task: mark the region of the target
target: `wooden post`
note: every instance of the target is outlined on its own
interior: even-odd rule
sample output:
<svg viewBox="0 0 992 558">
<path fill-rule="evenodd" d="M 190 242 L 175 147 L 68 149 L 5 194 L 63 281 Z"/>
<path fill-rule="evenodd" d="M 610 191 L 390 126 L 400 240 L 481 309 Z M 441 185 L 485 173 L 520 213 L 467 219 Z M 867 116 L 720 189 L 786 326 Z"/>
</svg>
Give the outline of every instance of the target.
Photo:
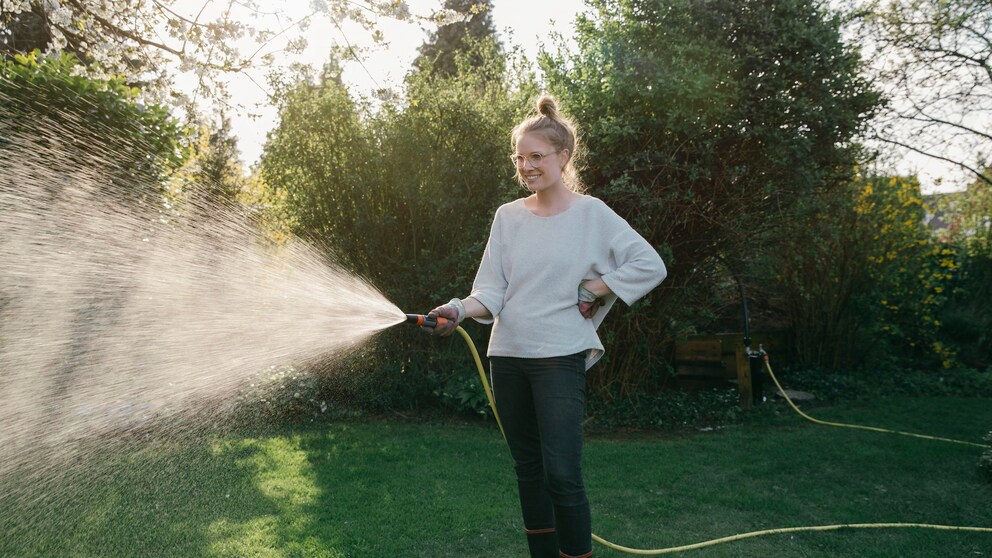
<svg viewBox="0 0 992 558">
<path fill-rule="evenodd" d="M 751 378 L 750 365 L 750 360 L 744 349 L 743 344 L 738 344 L 736 348 L 736 363 L 739 393 L 739 404 L 742 410 L 749 411 L 752 409 L 753 399 Z"/>
</svg>

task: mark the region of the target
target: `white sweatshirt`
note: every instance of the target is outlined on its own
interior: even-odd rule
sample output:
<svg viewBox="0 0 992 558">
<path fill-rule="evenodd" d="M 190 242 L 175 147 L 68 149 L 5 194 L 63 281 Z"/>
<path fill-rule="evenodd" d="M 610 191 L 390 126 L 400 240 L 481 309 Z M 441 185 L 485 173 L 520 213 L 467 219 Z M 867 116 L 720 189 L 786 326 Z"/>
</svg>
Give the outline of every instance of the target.
<svg viewBox="0 0 992 558">
<path fill-rule="evenodd" d="M 535 216 L 519 199 L 501 206 L 496 212 L 487 245 L 470 296 L 486 307 L 495 319 L 475 318 L 482 323 L 494 323 L 487 355 L 531 358 L 544 358 L 586 352 L 586 370 L 599 360 L 604 350 L 596 330 L 618 297 L 629 305 L 642 297 L 664 280 L 667 270 L 657 251 L 624 220 L 599 199 L 582 195 L 564 212 L 548 217 Z M 591 319 L 584 318 L 578 308 L 578 287 L 581 282 L 601 277 L 614 294 L 603 298 L 605 303 Z"/>
</svg>

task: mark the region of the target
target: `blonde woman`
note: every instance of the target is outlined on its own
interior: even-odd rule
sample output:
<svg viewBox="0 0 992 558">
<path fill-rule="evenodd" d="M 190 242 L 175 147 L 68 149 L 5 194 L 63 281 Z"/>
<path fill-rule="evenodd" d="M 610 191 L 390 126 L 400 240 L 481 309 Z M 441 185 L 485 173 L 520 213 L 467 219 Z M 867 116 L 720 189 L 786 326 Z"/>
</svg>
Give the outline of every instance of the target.
<svg viewBox="0 0 992 558">
<path fill-rule="evenodd" d="M 582 193 L 574 162 L 578 141 L 575 124 L 559 112 L 554 98 L 544 94 L 536 101 L 536 111 L 512 130 L 513 156 L 518 180 L 531 194 L 499 207 L 470 296 L 433 309 L 429 315 L 446 317 L 450 322 L 433 332 L 449 336 L 461 321 L 469 317 L 493 326 L 488 352 L 494 397 L 514 462 L 525 533 L 532 558 L 576 558 L 592 556 L 590 511 L 582 476 L 581 461 L 586 372 L 604 353 L 596 330 L 618 297 L 629 305 L 645 295 L 667 277 L 666 267 L 655 249 L 602 201 Z"/>
</svg>

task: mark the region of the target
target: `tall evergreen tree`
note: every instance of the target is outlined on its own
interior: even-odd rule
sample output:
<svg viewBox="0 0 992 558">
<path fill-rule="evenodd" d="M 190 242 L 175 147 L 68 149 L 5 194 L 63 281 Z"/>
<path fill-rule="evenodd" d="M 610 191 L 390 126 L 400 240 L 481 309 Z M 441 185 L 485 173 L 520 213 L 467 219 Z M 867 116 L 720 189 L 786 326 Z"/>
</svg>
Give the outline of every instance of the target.
<svg viewBox="0 0 992 558">
<path fill-rule="evenodd" d="M 491 16 L 492 6 L 491 0 L 445 0 L 443 12 L 458 20 L 440 25 L 436 31 L 431 33 L 427 41 L 418 49 L 420 54 L 413 64 L 419 71 L 429 71 L 441 77 L 449 77 L 457 74 L 457 54 L 462 51 L 467 51 L 469 42 L 488 39 L 496 41 L 496 30 Z M 470 54 L 470 62 L 473 67 L 482 67 L 484 62 L 480 53 Z"/>
</svg>

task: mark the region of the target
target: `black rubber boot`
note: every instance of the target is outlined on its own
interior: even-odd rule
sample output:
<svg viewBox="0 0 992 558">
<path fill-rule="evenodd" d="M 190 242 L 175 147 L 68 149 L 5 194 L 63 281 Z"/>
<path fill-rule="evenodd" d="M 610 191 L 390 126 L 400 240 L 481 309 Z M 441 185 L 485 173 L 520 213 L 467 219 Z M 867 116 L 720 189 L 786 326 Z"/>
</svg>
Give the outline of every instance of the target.
<svg viewBox="0 0 992 558">
<path fill-rule="evenodd" d="M 589 506 L 587 503 L 579 506 L 555 506 L 556 524 L 557 524 L 561 558 L 587 558 L 592 556 L 591 521 Z"/>
<path fill-rule="evenodd" d="M 525 530 L 531 558 L 559 558 L 558 541 L 556 532 L 554 528 L 543 529 Z"/>
</svg>

